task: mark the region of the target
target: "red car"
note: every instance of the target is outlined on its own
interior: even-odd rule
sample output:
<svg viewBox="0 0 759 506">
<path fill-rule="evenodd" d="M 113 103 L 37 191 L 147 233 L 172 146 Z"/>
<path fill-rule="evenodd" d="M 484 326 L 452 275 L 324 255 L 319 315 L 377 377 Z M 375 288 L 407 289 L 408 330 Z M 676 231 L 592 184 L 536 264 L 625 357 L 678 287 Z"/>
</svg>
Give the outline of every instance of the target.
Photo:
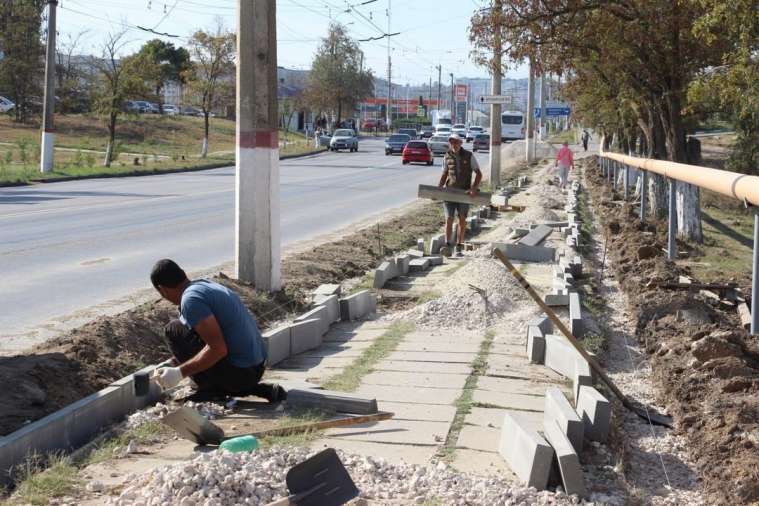
<svg viewBox="0 0 759 506">
<path fill-rule="evenodd" d="M 426 141 L 422 141 L 410 140 L 406 145 L 402 153 L 402 163 L 407 164 L 411 162 L 416 162 L 425 163 L 430 166 L 433 165 L 433 155 Z"/>
</svg>

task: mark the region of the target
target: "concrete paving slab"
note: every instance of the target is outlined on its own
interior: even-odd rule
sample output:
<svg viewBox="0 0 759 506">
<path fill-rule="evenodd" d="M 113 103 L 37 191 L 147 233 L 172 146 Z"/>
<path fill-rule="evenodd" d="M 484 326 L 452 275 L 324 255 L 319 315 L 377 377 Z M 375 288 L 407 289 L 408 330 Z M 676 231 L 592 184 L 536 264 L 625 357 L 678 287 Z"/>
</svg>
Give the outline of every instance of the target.
<svg viewBox="0 0 759 506">
<path fill-rule="evenodd" d="M 500 429 L 494 428 L 470 425 L 463 425 L 456 444 L 456 448 L 463 448 L 494 453 L 498 453 L 501 434 Z"/>
<path fill-rule="evenodd" d="M 324 366 L 337 368 L 341 368 L 352 364 L 355 359 L 341 356 L 323 357 L 299 355 L 299 356 L 290 358 L 276 365 L 276 369 L 310 369 L 319 366 Z"/>
<path fill-rule="evenodd" d="M 343 331 L 332 328 L 328 333 L 323 336 L 323 342 L 352 342 L 365 341 L 372 342 L 378 337 L 385 333 L 385 329 L 367 330 L 362 329 L 359 331 Z"/>
<path fill-rule="evenodd" d="M 457 471 L 483 476 L 493 476 L 507 481 L 516 485 L 519 483 L 519 479 L 511 470 L 500 455 L 489 452 L 483 452 L 475 450 L 463 449 L 457 449 L 454 454 L 454 458 L 451 464 Z"/>
<path fill-rule="evenodd" d="M 514 393 L 530 395 L 543 396 L 547 386 L 551 386 L 545 383 L 531 380 L 507 378 L 499 378 L 487 376 L 482 376 L 478 379 L 477 386 L 478 390 L 485 390 L 503 393 Z"/>
<path fill-rule="evenodd" d="M 523 394 L 497 392 L 478 389 L 473 390 L 473 401 L 477 403 L 491 405 L 496 407 L 521 411 L 529 411 L 542 412 L 544 407 L 544 401 L 542 396 L 527 395 Z"/>
<path fill-rule="evenodd" d="M 412 387 L 445 388 L 463 389 L 465 383 L 468 375 L 464 374 L 437 374 L 431 373 L 409 372 L 375 371 L 362 378 L 362 384 L 369 385 L 383 385 L 401 387 L 401 388 Z"/>
<path fill-rule="evenodd" d="M 483 337 L 481 334 L 477 335 L 467 334 L 453 334 L 434 332 L 433 331 L 425 332 L 416 331 L 405 335 L 403 342 L 406 343 L 414 343 L 412 342 L 427 343 L 431 342 L 436 343 L 456 343 L 469 346 L 470 345 L 476 345 L 479 350 L 479 344 L 483 341 Z"/>
<path fill-rule="evenodd" d="M 450 425 L 446 422 L 439 422 L 408 420 L 396 420 L 392 419 L 376 423 L 329 429 L 325 433 L 331 439 L 339 438 L 341 440 L 366 441 L 370 442 L 392 444 L 407 444 L 437 446 L 444 442 Z"/>
<path fill-rule="evenodd" d="M 471 370 L 470 363 L 464 363 L 428 362 L 390 360 L 381 360 L 374 368 L 375 370 L 392 371 L 448 374 L 469 374 Z"/>
<path fill-rule="evenodd" d="M 470 412 L 466 416 L 464 422 L 466 424 L 499 429 L 501 428 L 505 413 L 517 414 L 520 415 L 524 422 L 529 426 L 535 430 L 542 430 L 544 414 L 530 411 L 521 411 L 493 408 L 487 408 L 473 407 Z"/>
<path fill-rule="evenodd" d="M 388 360 L 423 362 L 465 363 L 470 364 L 475 358 L 477 353 L 455 353 L 433 352 L 395 351 L 388 356 Z"/>
<path fill-rule="evenodd" d="M 349 350 L 362 351 L 370 347 L 374 341 L 347 341 L 343 342 L 325 342 L 319 347 L 318 351 L 326 351 L 333 352 L 331 351 L 341 352 Z"/>
<path fill-rule="evenodd" d="M 519 357 L 526 362 L 525 353 L 525 349 L 524 345 L 510 344 L 493 343 L 489 351 L 491 355 L 495 354 L 500 355 L 511 355 Z"/>
<path fill-rule="evenodd" d="M 497 377 L 502 376 L 529 379 L 533 379 L 537 381 L 552 382 L 565 382 L 566 378 L 552 370 L 537 364 L 531 364 L 513 360 L 513 357 L 507 356 L 492 356 L 488 358 L 487 375 Z"/>
<path fill-rule="evenodd" d="M 411 403 L 380 401 L 378 404 L 380 411 L 388 411 L 396 414 L 392 419 L 401 420 L 414 420 L 435 421 L 451 423 L 455 417 L 456 409 L 454 405 L 442 405 L 422 403 Z"/>
<path fill-rule="evenodd" d="M 396 347 L 396 350 L 401 351 L 439 352 L 448 353 L 461 353 L 476 354 L 479 350 L 479 343 L 475 342 L 463 343 L 450 342 L 420 341 L 407 341 L 405 340 Z"/>
<path fill-rule="evenodd" d="M 329 448 L 339 449 L 353 454 L 364 455 L 370 455 L 376 458 L 383 458 L 390 463 L 399 464 L 403 463 L 411 465 L 427 465 L 430 461 L 438 449 L 433 446 L 424 446 L 397 444 L 388 444 L 344 439 L 339 437 L 333 437 L 331 438 L 322 438 L 311 443 L 309 447 L 319 451 Z"/>
<path fill-rule="evenodd" d="M 409 403 L 421 403 L 445 405 L 451 405 L 460 396 L 461 392 L 459 389 L 428 388 L 420 387 L 402 389 L 395 389 L 377 385 L 362 385 L 356 390 L 356 395 L 364 397 L 375 398 L 379 401 L 385 401 Z"/>
</svg>

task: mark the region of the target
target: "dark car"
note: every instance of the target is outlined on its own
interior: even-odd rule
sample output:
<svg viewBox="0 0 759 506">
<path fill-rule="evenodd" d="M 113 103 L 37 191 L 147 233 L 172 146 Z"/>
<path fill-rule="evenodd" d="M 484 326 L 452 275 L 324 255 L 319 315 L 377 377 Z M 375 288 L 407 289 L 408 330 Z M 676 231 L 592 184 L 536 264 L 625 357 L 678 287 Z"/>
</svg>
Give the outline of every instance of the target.
<svg viewBox="0 0 759 506">
<path fill-rule="evenodd" d="M 434 135 L 435 131 L 434 127 L 430 126 L 423 126 L 421 130 L 420 138 L 425 139 L 431 138 Z"/>
<path fill-rule="evenodd" d="M 389 137 L 385 142 L 385 154 L 388 155 L 395 153 L 402 153 L 406 145 L 411 139 L 409 135 L 405 134 L 394 134 Z"/>
<path fill-rule="evenodd" d="M 404 134 L 409 135 L 410 139 L 414 140 L 418 138 L 418 133 L 416 129 L 410 128 L 401 128 L 398 130 L 398 134 Z"/>
<path fill-rule="evenodd" d="M 478 134 L 474 137 L 473 144 L 473 151 L 489 151 L 490 143 L 490 134 Z"/>
</svg>

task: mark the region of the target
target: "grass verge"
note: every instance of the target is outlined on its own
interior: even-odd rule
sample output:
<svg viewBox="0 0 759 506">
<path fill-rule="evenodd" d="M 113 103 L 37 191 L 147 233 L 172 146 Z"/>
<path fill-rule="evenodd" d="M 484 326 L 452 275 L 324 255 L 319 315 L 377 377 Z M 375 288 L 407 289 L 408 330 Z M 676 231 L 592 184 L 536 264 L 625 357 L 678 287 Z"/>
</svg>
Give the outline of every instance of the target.
<svg viewBox="0 0 759 506">
<path fill-rule="evenodd" d="M 173 430 L 163 423 L 157 420 L 153 420 L 142 424 L 136 427 L 119 432 L 99 445 L 88 454 L 83 460 L 81 464 L 82 467 L 103 462 L 112 458 L 116 449 L 125 447 L 132 441 L 138 445 L 151 444 L 159 441 L 167 437 L 175 436 Z"/>
<path fill-rule="evenodd" d="M 79 483 L 77 475 L 78 470 L 68 457 L 55 452 L 44 459 L 34 458 L 29 459 L 17 483 L 16 492 L 7 504 L 21 504 L 44 505 L 49 504 L 52 499 L 73 494 Z"/>
<path fill-rule="evenodd" d="M 485 332 L 484 339 L 481 343 L 478 353 L 471 364 L 471 370 L 470 374 L 467 378 L 462 392 L 458 399 L 453 403 L 456 408 L 456 414 L 447 435 L 445 443 L 439 454 L 441 458 L 447 461 L 451 461 L 455 452 L 455 448 L 460 433 L 463 427 L 466 415 L 470 413 L 473 406 L 473 393 L 477 386 L 479 377 L 485 374 L 487 367 L 487 358 L 495 336 L 495 332 L 490 329 Z"/>
<path fill-rule="evenodd" d="M 326 389 L 347 392 L 355 391 L 358 387 L 362 378 L 373 371 L 373 367 L 381 360 L 394 351 L 397 346 L 408 333 L 412 332 L 415 328 L 414 323 L 403 321 L 393 322 L 388 330 L 381 335 L 355 360 L 340 373 L 328 379 L 322 386 Z"/>
</svg>

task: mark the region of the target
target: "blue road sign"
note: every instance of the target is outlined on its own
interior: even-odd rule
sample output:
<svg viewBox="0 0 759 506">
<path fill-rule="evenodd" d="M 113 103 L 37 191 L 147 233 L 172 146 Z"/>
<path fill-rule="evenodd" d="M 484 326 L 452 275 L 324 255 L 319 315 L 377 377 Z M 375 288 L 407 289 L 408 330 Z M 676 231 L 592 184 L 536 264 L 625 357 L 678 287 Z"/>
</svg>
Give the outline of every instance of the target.
<svg viewBox="0 0 759 506">
<path fill-rule="evenodd" d="M 571 111 L 570 107 L 546 107 L 546 116 L 569 116 Z M 540 117 L 540 107 L 536 107 L 534 113 L 535 117 Z"/>
</svg>

